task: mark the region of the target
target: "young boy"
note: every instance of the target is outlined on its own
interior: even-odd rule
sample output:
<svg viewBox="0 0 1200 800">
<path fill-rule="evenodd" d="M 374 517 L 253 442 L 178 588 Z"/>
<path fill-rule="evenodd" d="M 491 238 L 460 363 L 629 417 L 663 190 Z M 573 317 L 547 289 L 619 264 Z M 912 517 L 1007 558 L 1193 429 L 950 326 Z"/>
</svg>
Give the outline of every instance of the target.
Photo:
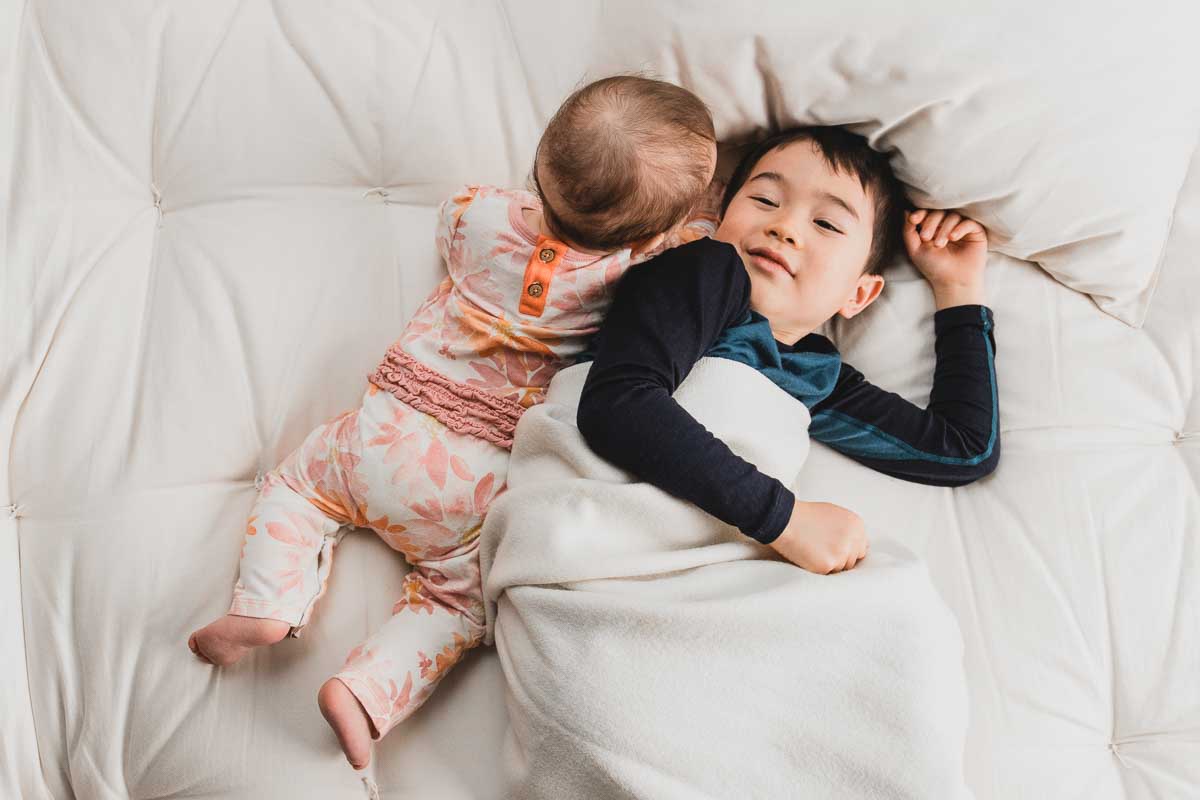
<svg viewBox="0 0 1200 800">
<path fill-rule="evenodd" d="M 962 485 L 992 472 L 999 459 L 999 442 L 992 311 L 982 305 L 987 233 L 978 223 L 951 212 L 919 210 L 906 215 L 907 200 L 885 157 L 869 148 L 865 140 L 840 128 L 806 127 L 783 132 L 766 140 L 741 161 L 728 184 L 717 234 L 665 253 L 626 274 L 594 345 L 594 359 L 578 409 L 578 427 L 594 451 L 622 468 L 735 526 L 803 568 L 824 574 L 852 568 L 868 549 L 862 521 L 852 512 L 832 504 L 799 502 L 788 488 L 738 457 L 678 405 L 670 396 L 701 356 L 733 357 L 759 369 L 811 409 L 810 436 L 881 472 L 932 485 Z M 837 314 L 850 319 L 872 303 L 885 285 L 880 270 L 899 252 L 901 243 L 934 292 L 937 363 L 929 407 L 924 410 L 865 381 L 815 329 Z"/>
</svg>

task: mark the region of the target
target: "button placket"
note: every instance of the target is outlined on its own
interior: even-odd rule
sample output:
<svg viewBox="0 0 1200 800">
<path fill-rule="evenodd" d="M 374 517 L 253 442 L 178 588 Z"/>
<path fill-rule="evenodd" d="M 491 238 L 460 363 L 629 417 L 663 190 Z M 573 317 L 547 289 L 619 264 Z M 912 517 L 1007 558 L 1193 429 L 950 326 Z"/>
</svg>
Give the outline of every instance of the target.
<svg viewBox="0 0 1200 800">
<path fill-rule="evenodd" d="M 527 263 L 523 281 L 523 289 L 518 311 L 523 314 L 537 317 L 542 315 L 545 309 L 546 297 L 555 272 L 567 248 L 555 243 L 543 235 L 537 241 Z"/>
</svg>

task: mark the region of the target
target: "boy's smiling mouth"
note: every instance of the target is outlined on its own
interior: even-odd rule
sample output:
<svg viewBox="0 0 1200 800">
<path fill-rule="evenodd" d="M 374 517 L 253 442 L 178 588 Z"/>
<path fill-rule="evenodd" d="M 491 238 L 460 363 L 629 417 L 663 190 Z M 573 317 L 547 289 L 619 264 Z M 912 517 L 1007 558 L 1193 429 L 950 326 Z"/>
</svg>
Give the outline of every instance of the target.
<svg viewBox="0 0 1200 800">
<path fill-rule="evenodd" d="M 761 247 L 754 247 L 746 251 L 747 255 L 752 263 L 769 272 L 780 270 L 785 271 L 790 277 L 795 277 L 794 271 L 781 254 L 769 248 Z"/>
</svg>

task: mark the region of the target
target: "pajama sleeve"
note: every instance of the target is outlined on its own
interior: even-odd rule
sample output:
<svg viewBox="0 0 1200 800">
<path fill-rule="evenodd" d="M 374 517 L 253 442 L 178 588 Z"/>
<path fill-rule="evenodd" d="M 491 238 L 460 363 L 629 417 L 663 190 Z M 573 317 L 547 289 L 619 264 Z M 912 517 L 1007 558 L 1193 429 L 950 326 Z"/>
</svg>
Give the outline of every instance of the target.
<svg viewBox="0 0 1200 800">
<path fill-rule="evenodd" d="M 861 373 L 844 363 L 832 394 L 812 407 L 811 436 L 871 468 L 905 480 L 937 486 L 961 486 L 993 472 L 999 460 L 1000 444 L 993 315 L 986 306 L 970 305 L 939 310 L 934 316 L 936 364 L 929 405 L 924 409 L 867 382 Z"/>
<path fill-rule="evenodd" d="M 459 226 L 463 215 L 470 204 L 474 199 L 479 187 L 475 185 L 466 185 L 439 205 L 438 212 L 438 220 L 435 238 L 438 252 L 444 262 L 449 262 L 451 252 L 455 239 L 459 234 Z"/>
<path fill-rule="evenodd" d="M 672 393 L 727 327 L 741 320 L 749 310 L 749 279 L 734 247 L 707 238 L 667 251 L 647 263 L 630 269 L 618 286 L 612 307 L 594 344 L 595 357 L 580 400 L 576 423 L 589 445 L 598 455 L 669 493 L 690 502 L 762 543 L 773 541 L 788 523 L 795 499 L 789 488 L 739 457 L 673 400 Z"/>
</svg>

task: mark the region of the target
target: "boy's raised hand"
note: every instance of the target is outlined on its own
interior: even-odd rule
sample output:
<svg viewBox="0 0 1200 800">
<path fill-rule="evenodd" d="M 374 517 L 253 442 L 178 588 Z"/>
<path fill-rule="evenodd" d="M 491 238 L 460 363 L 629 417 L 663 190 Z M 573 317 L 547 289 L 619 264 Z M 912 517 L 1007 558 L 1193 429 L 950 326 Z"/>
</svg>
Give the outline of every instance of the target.
<svg viewBox="0 0 1200 800">
<path fill-rule="evenodd" d="M 918 209 L 906 215 L 903 236 L 909 258 L 933 288 L 938 310 L 953 306 L 983 303 L 983 271 L 986 263 L 987 237 L 985 229 L 977 222 L 952 211 Z"/>
</svg>

